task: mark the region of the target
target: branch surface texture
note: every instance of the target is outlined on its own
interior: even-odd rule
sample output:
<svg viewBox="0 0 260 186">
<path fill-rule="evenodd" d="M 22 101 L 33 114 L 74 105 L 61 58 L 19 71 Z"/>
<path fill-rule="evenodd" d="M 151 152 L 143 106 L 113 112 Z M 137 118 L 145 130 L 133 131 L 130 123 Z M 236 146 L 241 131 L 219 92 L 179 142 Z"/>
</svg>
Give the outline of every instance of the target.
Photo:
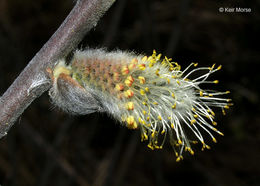
<svg viewBox="0 0 260 186">
<path fill-rule="evenodd" d="M 46 70 L 48 68 L 53 68 L 57 60 L 64 57 L 75 48 L 89 30 L 95 26 L 100 18 L 109 8 L 115 0 L 79 0 L 70 13 L 58 29 L 49 40 L 32 59 L 29 63 L 13 83 L 3 95 L 0 100 L 0 138 L 6 135 L 8 131 L 17 119 L 30 104 L 34 99 L 38 97 L 44 92 L 50 88 L 51 82 Z"/>
</svg>

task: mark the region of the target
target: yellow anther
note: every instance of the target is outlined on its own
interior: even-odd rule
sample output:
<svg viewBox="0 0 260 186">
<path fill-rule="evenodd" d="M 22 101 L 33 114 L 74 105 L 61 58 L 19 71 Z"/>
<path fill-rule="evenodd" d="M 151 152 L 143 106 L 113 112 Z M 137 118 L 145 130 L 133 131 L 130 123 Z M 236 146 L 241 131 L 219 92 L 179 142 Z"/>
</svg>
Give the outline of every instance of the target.
<svg viewBox="0 0 260 186">
<path fill-rule="evenodd" d="M 172 104 L 172 109 L 175 109 L 176 107 L 176 101 L 173 106 Z"/>
<path fill-rule="evenodd" d="M 147 146 L 148 147 L 152 150 L 154 150 L 154 148 L 150 142 Z"/>
<path fill-rule="evenodd" d="M 174 75 L 171 76 L 174 80 L 177 76 Z"/>
<path fill-rule="evenodd" d="M 213 83 L 218 84 L 219 82 L 219 80 L 214 80 Z"/>
<path fill-rule="evenodd" d="M 134 82 L 134 78 L 132 76 L 128 76 L 125 81 L 125 83 L 128 87 L 132 86 L 133 82 Z"/>
<path fill-rule="evenodd" d="M 128 66 L 129 70 L 131 70 L 135 68 L 138 62 L 139 61 L 135 58 L 133 58 Z"/>
<path fill-rule="evenodd" d="M 178 85 L 180 85 L 180 81 L 178 80 L 176 81 Z"/>
<path fill-rule="evenodd" d="M 192 111 L 196 112 L 195 111 L 197 110 L 193 107 L 192 106 Z"/>
<path fill-rule="evenodd" d="M 152 138 L 156 137 L 155 136 L 155 131 L 153 131 L 151 135 Z"/>
<path fill-rule="evenodd" d="M 231 91 L 226 91 L 226 94 L 229 94 L 230 92 Z"/>
<path fill-rule="evenodd" d="M 217 140 L 213 137 L 212 139 L 214 143 L 217 143 Z"/>
<path fill-rule="evenodd" d="M 222 67 L 222 65 L 219 65 L 217 68 L 217 70 L 220 70 Z"/>
<path fill-rule="evenodd" d="M 146 66 L 145 64 L 139 64 L 138 66 L 140 70 L 145 70 Z"/>
<path fill-rule="evenodd" d="M 144 56 L 142 59 L 143 62 L 147 61 L 148 57 L 147 59 L 147 56 Z"/>
<path fill-rule="evenodd" d="M 213 94 L 209 94 L 210 97 L 213 97 Z"/>
<path fill-rule="evenodd" d="M 141 95 L 145 95 L 145 91 L 142 89 L 141 88 L 140 93 Z"/>
<path fill-rule="evenodd" d="M 222 114 L 225 115 L 226 115 L 226 113 L 224 109 L 222 109 Z"/>
<path fill-rule="evenodd" d="M 180 144 L 181 146 L 182 142 L 179 138 L 178 143 L 179 144 Z"/>
<path fill-rule="evenodd" d="M 157 119 L 161 121 L 162 119 L 162 117 L 160 115 L 156 118 L 159 118 Z"/>
<path fill-rule="evenodd" d="M 174 125 L 175 124 L 171 123 L 171 128 L 174 129 Z"/>
<path fill-rule="evenodd" d="M 127 98 L 131 98 L 134 94 L 135 93 L 131 90 L 126 90 L 128 91 L 124 91 L 124 96 Z"/>
<path fill-rule="evenodd" d="M 165 130 L 162 130 L 161 132 L 162 136 L 165 132 Z"/>
<path fill-rule="evenodd" d="M 146 119 L 148 122 L 150 119 L 149 115 Z"/>
<path fill-rule="evenodd" d="M 223 136 L 225 135 L 221 132 L 219 131 L 218 131 L 219 134 Z"/>
<path fill-rule="evenodd" d="M 197 144 L 199 142 L 197 141 L 192 141 L 193 144 Z"/>
<path fill-rule="evenodd" d="M 127 75 L 129 72 L 129 68 L 127 66 L 123 66 L 121 72 L 123 75 Z"/>
<path fill-rule="evenodd" d="M 145 78 L 143 76 L 139 76 L 138 78 L 140 82 L 140 84 L 144 84 L 145 82 Z"/>
<path fill-rule="evenodd" d="M 225 109 L 229 109 L 229 106 L 227 105 L 224 106 Z"/>
<path fill-rule="evenodd" d="M 198 118 L 198 115 L 196 114 L 192 116 L 194 116 L 194 118 Z"/>
<path fill-rule="evenodd" d="M 197 67 L 198 65 L 198 63 L 196 63 L 195 62 L 194 67 Z"/>
<path fill-rule="evenodd" d="M 177 157 L 176 162 L 178 162 L 182 159 L 180 157 Z"/>
<path fill-rule="evenodd" d="M 158 77 L 160 74 L 159 73 L 160 69 L 157 69 L 155 73 Z"/>
<path fill-rule="evenodd" d="M 174 98 L 175 98 L 175 94 L 173 93 L 170 95 Z"/>
<path fill-rule="evenodd" d="M 137 124 L 133 116 L 128 116 L 126 120 L 127 124 L 128 124 L 127 127 L 131 129 L 136 129 L 137 128 Z"/>
<path fill-rule="evenodd" d="M 158 105 L 158 102 L 153 102 L 154 105 Z"/>
<path fill-rule="evenodd" d="M 195 119 L 194 119 L 190 121 L 191 125 L 197 122 L 196 121 Z"/>
<path fill-rule="evenodd" d="M 200 91 L 200 95 L 202 98 L 203 94 L 203 91 Z"/>
<path fill-rule="evenodd" d="M 171 118 L 173 117 L 168 117 L 169 120 L 173 119 Z"/>
<path fill-rule="evenodd" d="M 148 92 L 149 92 L 149 88 L 147 87 L 145 87 L 145 91 Z"/>
<path fill-rule="evenodd" d="M 167 83 L 170 84 L 170 80 L 171 79 L 167 78 Z"/>
<path fill-rule="evenodd" d="M 209 67 L 209 70 L 213 70 L 215 66 L 215 64 L 213 64 L 212 67 Z"/>
<path fill-rule="evenodd" d="M 217 124 L 217 122 L 213 121 L 212 123 L 215 127 Z"/>
<path fill-rule="evenodd" d="M 208 149 L 210 149 L 212 148 L 208 145 L 206 145 L 204 146 Z"/>
<path fill-rule="evenodd" d="M 146 111 L 144 110 L 142 112 L 144 116 L 146 113 Z"/>
<path fill-rule="evenodd" d="M 146 102 L 142 102 L 143 105 L 147 105 L 147 103 Z"/>
<path fill-rule="evenodd" d="M 126 106 L 127 110 L 133 110 L 134 108 L 134 103 L 133 102 L 130 102 L 126 103 Z"/>
<path fill-rule="evenodd" d="M 144 139 L 147 140 L 148 138 L 147 134 L 145 133 L 143 133 Z"/>
<path fill-rule="evenodd" d="M 115 88 L 117 91 L 121 91 L 124 90 L 124 85 L 120 83 L 121 84 L 116 84 Z"/>
</svg>

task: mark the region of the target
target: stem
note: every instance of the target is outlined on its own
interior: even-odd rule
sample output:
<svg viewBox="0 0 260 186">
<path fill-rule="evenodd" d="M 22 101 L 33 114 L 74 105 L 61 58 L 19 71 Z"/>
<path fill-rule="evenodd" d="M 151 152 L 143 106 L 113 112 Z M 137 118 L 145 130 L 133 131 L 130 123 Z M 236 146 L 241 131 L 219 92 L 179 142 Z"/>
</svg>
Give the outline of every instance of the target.
<svg viewBox="0 0 260 186">
<path fill-rule="evenodd" d="M 0 100 L 0 138 L 6 135 L 8 131 L 17 119 L 35 98 L 39 97 L 40 95 L 51 87 L 51 82 L 49 77 L 46 72 L 46 68 L 53 68 L 57 60 L 65 56 L 74 49 L 83 38 L 88 31 L 96 25 L 100 17 L 105 13 L 115 0 L 78 0 L 76 4 L 70 13 L 58 29 L 49 40 L 33 58 L 13 83 L 3 95 Z"/>
</svg>

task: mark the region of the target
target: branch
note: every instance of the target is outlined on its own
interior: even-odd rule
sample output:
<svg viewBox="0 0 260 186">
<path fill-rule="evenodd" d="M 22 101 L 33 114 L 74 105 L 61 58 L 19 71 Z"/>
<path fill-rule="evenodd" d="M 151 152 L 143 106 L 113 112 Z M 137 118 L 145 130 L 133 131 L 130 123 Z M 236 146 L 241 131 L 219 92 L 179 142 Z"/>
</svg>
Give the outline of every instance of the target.
<svg viewBox="0 0 260 186">
<path fill-rule="evenodd" d="M 105 13 L 115 0 L 79 0 L 73 9 L 55 33 L 33 58 L 13 83 L 3 95 L 0 100 L 0 138 L 6 135 L 8 131 L 17 119 L 35 98 L 39 97 L 40 95 L 51 87 L 51 82 L 46 71 L 47 68 L 52 68 L 57 60 L 64 57 L 78 45 L 88 31 L 96 25 L 100 17 Z"/>
</svg>

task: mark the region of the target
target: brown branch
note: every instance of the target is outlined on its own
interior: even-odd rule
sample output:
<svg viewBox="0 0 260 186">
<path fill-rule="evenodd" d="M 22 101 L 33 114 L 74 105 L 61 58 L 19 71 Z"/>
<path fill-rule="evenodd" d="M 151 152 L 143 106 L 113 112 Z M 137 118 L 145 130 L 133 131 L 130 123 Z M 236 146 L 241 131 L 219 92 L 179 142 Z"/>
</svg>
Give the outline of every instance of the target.
<svg viewBox="0 0 260 186">
<path fill-rule="evenodd" d="M 87 32 L 96 25 L 100 17 L 105 13 L 115 0 L 79 0 L 62 24 L 49 40 L 33 58 L 13 83 L 3 95 L 0 100 L 0 138 L 7 134 L 8 131 L 17 119 L 30 104 L 37 97 L 50 88 L 51 84 L 48 76 L 46 72 L 46 68 L 52 68 L 58 59 L 64 57 L 77 46 Z"/>
</svg>

